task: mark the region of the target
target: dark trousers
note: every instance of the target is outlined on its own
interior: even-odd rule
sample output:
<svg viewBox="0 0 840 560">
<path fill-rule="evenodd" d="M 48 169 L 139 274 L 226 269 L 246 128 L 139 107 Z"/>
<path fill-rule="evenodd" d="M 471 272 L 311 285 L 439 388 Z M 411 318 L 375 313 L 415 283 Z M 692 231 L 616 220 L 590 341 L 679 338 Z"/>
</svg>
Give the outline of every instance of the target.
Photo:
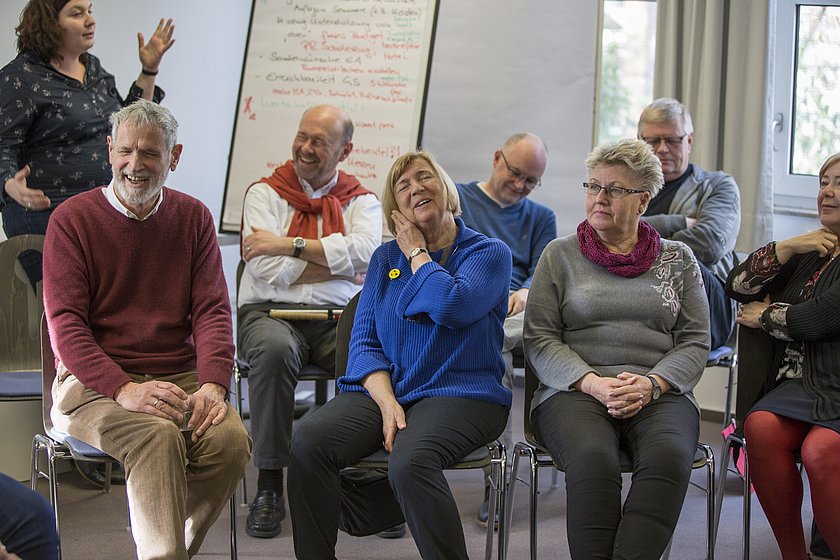
<svg viewBox="0 0 840 560">
<path fill-rule="evenodd" d="M 17 481 L 0 472 L 0 541 L 7 550 L 26 560 L 54 560 L 58 558 L 58 546 L 59 540 L 55 527 L 55 518 L 51 506 L 43 497 Z"/>
<path fill-rule="evenodd" d="M 734 328 L 733 302 L 726 296 L 723 282 L 702 263 L 698 261 L 710 310 L 710 322 L 711 350 L 726 345 Z"/>
<path fill-rule="evenodd" d="M 248 383 L 250 412 L 250 430 L 254 442 L 253 461 L 256 467 L 262 469 L 282 469 L 288 465 L 290 445 L 295 404 L 295 391 L 301 369 L 304 365 L 312 363 L 328 371 L 335 370 L 335 337 L 336 321 L 301 321 L 291 322 L 269 317 L 268 310 L 279 306 L 274 302 L 244 305 L 238 310 L 238 354 L 249 363 Z"/>
<path fill-rule="evenodd" d="M 645 407 L 633 417 L 621 421 L 610 417 L 603 404 L 587 394 L 575 391 L 558 393 L 539 405 L 533 412 L 535 435 L 546 447 L 555 461 L 564 467 L 567 495 L 567 528 L 572 559 L 658 559 L 670 540 L 679 517 L 688 484 L 699 434 L 699 414 L 686 396 L 669 393 Z M 622 479 L 618 448 L 629 451 L 634 463 L 631 487 L 623 507 L 621 503 Z"/>
<path fill-rule="evenodd" d="M 389 459 L 388 478 L 422 557 L 428 559 L 468 559 L 459 513 L 442 470 L 479 446 L 494 440 L 503 431 L 508 415 L 508 410 L 497 404 L 461 398 L 436 397 L 423 399 L 405 408 L 407 428 L 397 434 L 393 451 Z M 288 470 L 287 492 L 291 514 L 296 557 L 302 560 L 334 559 L 340 512 L 340 492 L 339 471 L 382 447 L 382 417 L 377 404 L 364 393 L 342 393 L 302 420 L 292 437 L 292 455 Z"/>
<path fill-rule="evenodd" d="M 5 205 L 2 209 L 3 228 L 7 238 L 28 234 L 45 235 L 49 218 L 52 212 L 52 208 L 42 211 L 29 210 L 15 203 Z M 23 251 L 18 258 L 33 287 L 42 279 L 42 254 L 37 251 Z"/>
</svg>

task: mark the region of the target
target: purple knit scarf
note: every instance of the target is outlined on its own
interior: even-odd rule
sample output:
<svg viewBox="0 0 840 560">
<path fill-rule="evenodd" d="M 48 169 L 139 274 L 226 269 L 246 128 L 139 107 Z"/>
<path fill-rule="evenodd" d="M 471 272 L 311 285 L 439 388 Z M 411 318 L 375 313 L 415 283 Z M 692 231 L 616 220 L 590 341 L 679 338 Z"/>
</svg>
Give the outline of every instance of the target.
<svg viewBox="0 0 840 560">
<path fill-rule="evenodd" d="M 660 236 L 656 230 L 644 221 L 639 221 L 638 232 L 638 242 L 629 255 L 612 254 L 599 239 L 595 230 L 585 219 L 577 228 L 577 236 L 583 255 L 594 264 L 604 267 L 613 274 L 627 278 L 636 277 L 648 271 L 660 253 Z"/>
</svg>

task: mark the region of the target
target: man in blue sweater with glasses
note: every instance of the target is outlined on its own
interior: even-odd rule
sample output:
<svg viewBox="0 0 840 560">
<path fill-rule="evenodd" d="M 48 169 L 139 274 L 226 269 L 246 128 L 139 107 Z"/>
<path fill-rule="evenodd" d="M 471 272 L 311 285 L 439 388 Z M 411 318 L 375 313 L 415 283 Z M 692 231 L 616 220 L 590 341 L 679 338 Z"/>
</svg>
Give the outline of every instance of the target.
<svg viewBox="0 0 840 560">
<path fill-rule="evenodd" d="M 502 240 L 510 249 L 513 257 L 508 312 L 504 326 L 505 336 L 503 350 L 506 366 L 503 382 L 510 389 L 513 382 L 513 367 L 512 350 L 522 347 L 522 328 L 525 308 L 532 277 L 542 251 L 549 242 L 557 236 L 554 211 L 527 198 L 539 186 L 547 164 L 547 149 L 542 139 L 533 133 L 518 133 L 511 136 L 493 155 L 493 170 L 487 182 L 474 182 L 456 185 L 461 199 L 462 218 L 467 226 L 488 236 Z M 487 523 L 489 493 L 486 489 L 483 503 L 477 515 L 481 524 Z M 512 448 L 511 423 L 510 418 L 501 439 L 507 448 Z"/>
</svg>

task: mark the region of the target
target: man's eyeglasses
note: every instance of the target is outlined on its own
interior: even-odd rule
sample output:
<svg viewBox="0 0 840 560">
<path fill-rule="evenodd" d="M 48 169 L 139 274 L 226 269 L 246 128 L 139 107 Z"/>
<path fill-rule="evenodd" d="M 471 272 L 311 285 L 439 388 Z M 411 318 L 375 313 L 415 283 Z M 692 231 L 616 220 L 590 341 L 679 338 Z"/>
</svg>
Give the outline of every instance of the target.
<svg viewBox="0 0 840 560">
<path fill-rule="evenodd" d="M 639 194 L 647 191 L 632 189 L 628 189 L 616 186 L 611 186 L 605 187 L 596 183 L 583 182 L 583 187 L 587 195 L 597 196 L 600 191 L 604 190 L 609 198 L 614 199 L 622 198 L 630 194 Z"/>
<path fill-rule="evenodd" d="M 526 176 L 516 169 L 510 166 L 503 152 L 499 151 L 509 174 L 517 183 L 521 181 L 524 183 L 525 188 L 530 190 L 540 186 L 542 180 L 535 178 Z"/>
<path fill-rule="evenodd" d="M 682 136 L 666 137 L 641 137 L 641 139 L 652 147 L 657 148 L 663 140 L 667 144 L 669 148 L 675 148 L 680 146 L 685 138 L 686 138 L 687 134 L 683 134 Z"/>
</svg>

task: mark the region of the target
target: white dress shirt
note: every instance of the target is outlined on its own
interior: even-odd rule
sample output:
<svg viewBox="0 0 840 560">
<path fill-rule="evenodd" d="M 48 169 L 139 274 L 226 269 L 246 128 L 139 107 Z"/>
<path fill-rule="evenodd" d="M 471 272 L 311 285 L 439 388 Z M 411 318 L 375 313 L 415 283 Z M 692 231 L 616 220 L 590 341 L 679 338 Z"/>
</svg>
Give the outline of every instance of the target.
<svg viewBox="0 0 840 560">
<path fill-rule="evenodd" d="M 289 256 L 258 256 L 247 262 L 240 283 L 238 301 L 239 305 L 270 301 L 280 303 L 318 305 L 345 305 L 362 287 L 348 280 L 336 279 L 318 283 L 294 284 L 307 266 L 306 260 Z M 318 215 L 318 235 L 323 246 L 330 272 L 334 275 L 351 277 L 366 271 L 373 252 L 381 244 L 382 220 L 381 204 L 374 194 L 356 196 L 343 209 L 346 234 L 334 233 L 322 238 L 322 217 Z M 253 226 L 263 229 L 285 238 L 296 210 L 266 183 L 257 183 L 247 191 L 243 209 L 243 238 L 253 232 Z M 303 181 L 300 181 L 310 199 L 325 196 L 336 183 L 337 175 L 332 181 L 316 191 Z"/>
</svg>

